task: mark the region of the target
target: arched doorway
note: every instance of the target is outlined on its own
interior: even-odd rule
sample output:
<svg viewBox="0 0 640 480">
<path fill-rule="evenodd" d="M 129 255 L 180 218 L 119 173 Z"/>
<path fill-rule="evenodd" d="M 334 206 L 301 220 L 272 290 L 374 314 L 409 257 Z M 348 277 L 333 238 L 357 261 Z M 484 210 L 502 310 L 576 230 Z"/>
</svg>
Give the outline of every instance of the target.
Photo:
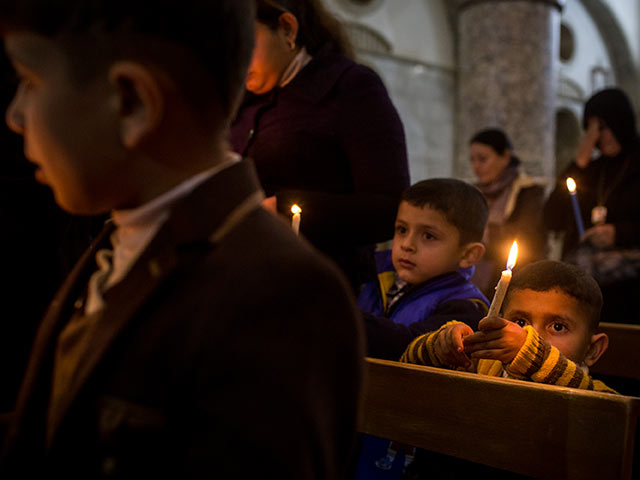
<svg viewBox="0 0 640 480">
<path fill-rule="evenodd" d="M 555 153 L 556 159 L 555 166 L 556 174 L 562 172 L 575 158 L 576 152 L 582 135 L 582 131 L 580 123 L 574 112 L 566 108 L 562 108 L 556 112 L 556 118 Z"/>
</svg>

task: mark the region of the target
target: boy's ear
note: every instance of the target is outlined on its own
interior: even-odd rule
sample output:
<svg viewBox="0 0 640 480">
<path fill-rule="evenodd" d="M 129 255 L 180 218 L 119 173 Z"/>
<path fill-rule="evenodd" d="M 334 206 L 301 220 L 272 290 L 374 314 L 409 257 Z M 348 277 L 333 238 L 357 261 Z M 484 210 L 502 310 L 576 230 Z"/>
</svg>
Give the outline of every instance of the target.
<svg viewBox="0 0 640 480">
<path fill-rule="evenodd" d="M 154 132 L 162 120 L 164 112 L 164 94 L 157 77 L 150 69 L 141 64 L 127 61 L 115 62 L 109 70 L 108 77 L 110 82 L 115 88 L 117 100 L 117 111 L 120 121 L 121 138 L 124 146 L 128 148 L 135 148 L 150 134 Z"/>
<path fill-rule="evenodd" d="M 607 349 L 609 344 L 609 340 L 606 333 L 599 333 L 591 335 L 591 341 L 584 360 L 584 364 L 590 367 L 595 364 L 602 355 Z"/>
<path fill-rule="evenodd" d="M 279 25 L 278 25 L 286 40 L 288 45 L 290 46 L 291 50 L 295 50 L 295 45 L 297 38 L 299 26 L 297 19 L 294 15 L 288 12 L 284 12 L 286 13 L 281 14 L 278 21 Z"/>
<path fill-rule="evenodd" d="M 485 246 L 480 242 L 472 242 L 465 245 L 462 249 L 459 264 L 459 268 L 468 268 L 476 264 L 483 256 L 485 252 Z"/>
</svg>

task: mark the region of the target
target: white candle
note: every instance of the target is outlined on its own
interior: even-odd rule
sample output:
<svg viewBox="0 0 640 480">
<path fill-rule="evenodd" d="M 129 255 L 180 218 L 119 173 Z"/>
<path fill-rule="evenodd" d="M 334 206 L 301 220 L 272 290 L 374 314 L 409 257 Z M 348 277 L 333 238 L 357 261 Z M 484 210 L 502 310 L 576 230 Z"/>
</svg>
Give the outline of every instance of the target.
<svg viewBox="0 0 640 480">
<path fill-rule="evenodd" d="M 299 234 L 299 230 L 301 219 L 301 208 L 296 204 L 294 204 L 291 208 L 291 212 L 293 213 L 292 220 L 292 228 L 296 234 Z"/>
<path fill-rule="evenodd" d="M 501 277 L 496 287 L 496 290 L 488 312 L 487 317 L 495 316 L 499 315 L 506 292 L 512 277 L 512 270 L 515 265 L 518 253 L 517 241 L 514 241 L 507 262 L 507 269 L 502 272 Z"/>
</svg>

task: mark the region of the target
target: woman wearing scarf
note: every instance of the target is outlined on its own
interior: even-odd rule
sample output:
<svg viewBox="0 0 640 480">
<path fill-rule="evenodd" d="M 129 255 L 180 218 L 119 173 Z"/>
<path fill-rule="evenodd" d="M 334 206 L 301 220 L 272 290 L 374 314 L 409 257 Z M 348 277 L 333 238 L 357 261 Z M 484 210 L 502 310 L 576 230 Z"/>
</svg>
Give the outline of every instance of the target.
<svg viewBox="0 0 640 480">
<path fill-rule="evenodd" d="M 583 125 L 585 132 L 574 161 L 559 175 L 557 185 L 547 201 L 544 210 L 544 221 L 549 229 L 564 233 L 563 258 L 584 268 L 596 278 L 602 289 L 604 302 L 601 321 L 623 323 L 639 323 L 636 308 L 632 309 L 632 299 L 640 290 L 640 152 L 640 139 L 636 129 L 635 114 L 628 96 L 618 88 L 609 88 L 596 93 L 586 103 L 583 115 Z M 567 177 L 572 177 L 577 185 L 577 197 L 585 231 L 582 237 L 578 235 L 575 219 L 565 181 Z"/>
<path fill-rule="evenodd" d="M 391 239 L 400 192 L 410 183 L 403 126 L 380 78 L 371 70 L 350 60 L 351 50 L 340 23 L 328 13 L 319 0 L 258 0 L 255 48 L 246 83 L 248 92 L 231 127 L 230 141 L 233 151 L 254 159 L 259 178 L 267 196 L 264 206 L 291 218 L 291 205 L 298 204 L 302 209 L 300 231 L 310 242 L 333 258 L 348 276 L 355 290 L 374 274 L 373 244 Z"/>
<path fill-rule="evenodd" d="M 517 239 L 520 249 L 518 260 L 519 266 L 545 257 L 546 235 L 542 226 L 541 212 L 544 200 L 544 188 L 521 170 L 519 159 L 513 153 L 512 144 L 504 132 L 498 129 L 486 129 L 475 134 L 470 142 L 470 157 L 472 168 L 477 179 L 476 185 L 484 195 L 489 206 L 489 220 L 483 241 L 486 247 L 484 259 L 476 265 L 476 271 L 472 280 L 489 299 L 493 297 L 494 289 L 500 277 L 500 272 L 505 269 L 507 258 L 513 241 Z"/>
</svg>

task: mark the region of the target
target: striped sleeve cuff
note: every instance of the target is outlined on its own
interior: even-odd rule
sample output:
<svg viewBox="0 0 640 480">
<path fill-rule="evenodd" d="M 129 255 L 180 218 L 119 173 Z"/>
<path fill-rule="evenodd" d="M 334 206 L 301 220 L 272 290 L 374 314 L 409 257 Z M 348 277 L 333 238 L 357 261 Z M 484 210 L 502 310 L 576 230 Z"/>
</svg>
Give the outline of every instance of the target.
<svg viewBox="0 0 640 480">
<path fill-rule="evenodd" d="M 448 322 L 435 331 L 423 334 L 412 341 L 403 354 L 400 359 L 401 362 L 439 367 L 443 366 L 435 354 L 434 344 L 438 334 L 444 329 L 451 325 L 459 324 L 460 322 L 454 320 Z"/>
<path fill-rule="evenodd" d="M 617 393 L 601 382 L 595 381 L 588 375 L 587 371 L 574 362 L 568 359 L 555 347 L 544 341 L 531 326 L 526 326 L 527 336 L 526 341 L 512 362 L 506 368 L 508 373 L 517 378 L 534 381 L 534 382 L 588 390 L 593 390 L 613 393 Z"/>
<path fill-rule="evenodd" d="M 526 339 L 523 345 L 512 361 L 506 367 L 507 372 L 513 377 L 523 379 L 529 379 L 533 373 L 538 371 L 542 368 L 545 357 L 546 344 L 542 340 L 534 329 L 529 325 L 523 327 L 527 334 Z"/>
</svg>

